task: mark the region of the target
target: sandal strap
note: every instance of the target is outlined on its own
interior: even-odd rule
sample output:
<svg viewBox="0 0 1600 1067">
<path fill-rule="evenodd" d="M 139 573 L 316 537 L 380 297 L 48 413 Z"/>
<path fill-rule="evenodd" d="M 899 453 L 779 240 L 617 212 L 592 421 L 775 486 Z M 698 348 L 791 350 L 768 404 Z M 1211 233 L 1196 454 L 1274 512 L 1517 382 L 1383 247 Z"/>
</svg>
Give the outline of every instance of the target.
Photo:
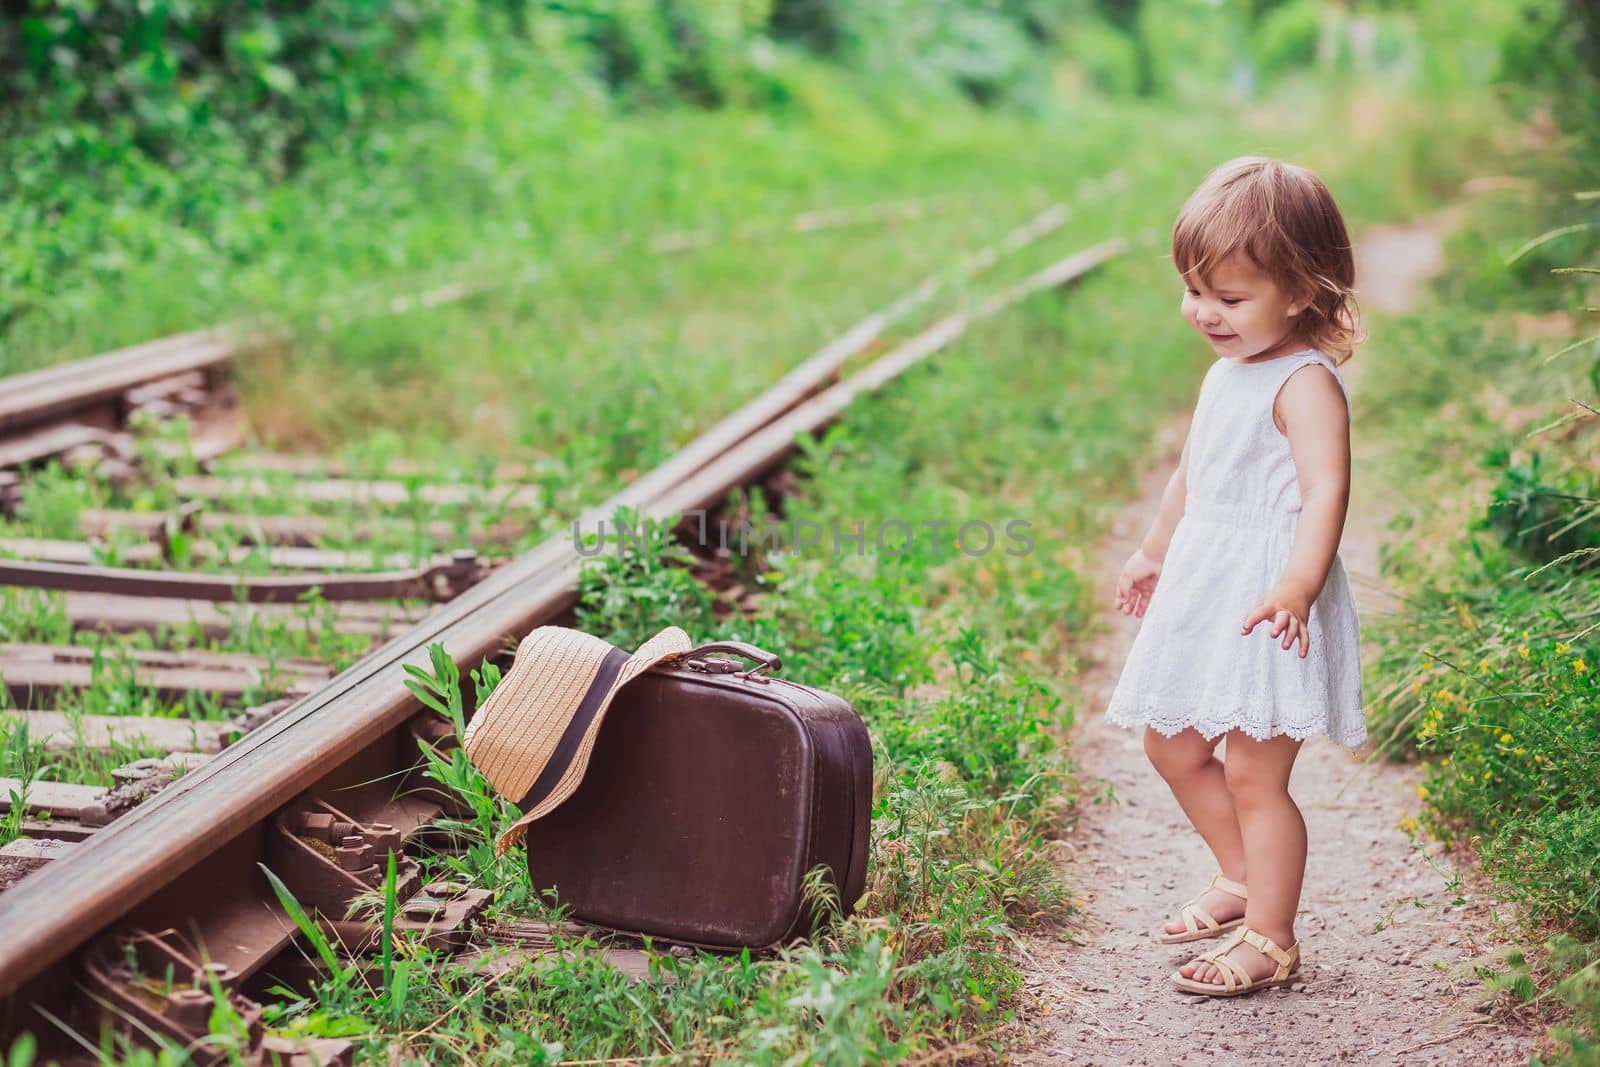
<svg viewBox="0 0 1600 1067">
<path fill-rule="evenodd" d="M 1262 954 L 1275 961 L 1278 967 L 1273 980 L 1285 978 L 1299 956 L 1299 942 L 1297 941 L 1286 950 L 1271 939 L 1255 930 L 1242 925 L 1238 930 L 1239 937 Z"/>
<path fill-rule="evenodd" d="M 1219 872 L 1211 877 L 1210 887 L 1248 900 L 1248 891 L 1246 885 L 1228 878 Z"/>
<path fill-rule="evenodd" d="M 1242 926 L 1235 929 L 1222 939 L 1218 945 L 1207 951 L 1198 954 L 1195 959 L 1214 963 L 1238 945 L 1242 939 L 1241 934 Z"/>
<path fill-rule="evenodd" d="M 1205 930 L 1214 931 L 1220 929 L 1221 923 L 1206 909 L 1198 903 L 1201 896 L 1197 896 L 1179 906 L 1180 917 L 1184 924 L 1186 933 L 1193 934 L 1200 932 L 1202 925 Z M 1227 878 L 1219 873 L 1212 877 L 1208 888 L 1215 888 L 1242 898 L 1247 897 L 1247 889 L 1245 885 Z"/>
<path fill-rule="evenodd" d="M 1221 974 L 1225 991 L 1232 992 L 1238 989 L 1242 991 L 1249 989 L 1255 984 L 1246 970 L 1224 955 L 1209 961 Z"/>
<path fill-rule="evenodd" d="M 1245 970 L 1226 956 L 1228 953 L 1241 942 L 1241 927 L 1235 929 L 1218 947 L 1195 956 L 1195 960 L 1211 964 L 1221 974 L 1224 991 L 1231 992 L 1241 987 L 1247 990 L 1253 983 Z M 1205 984 L 1218 984 L 1213 982 Z"/>
<path fill-rule="evenodd" d="M 1188 901 L 1180 907 L 1180 916 L 1183 920 L 1188 933 L 1195 933 L 1199 931 L 1199 927 L 1195 925 L 1195 920 L 1199 920 L 1207 930 L 1217 930 L 1221 924 L 1204 908 L 1194 901 Z"/>
</svg>

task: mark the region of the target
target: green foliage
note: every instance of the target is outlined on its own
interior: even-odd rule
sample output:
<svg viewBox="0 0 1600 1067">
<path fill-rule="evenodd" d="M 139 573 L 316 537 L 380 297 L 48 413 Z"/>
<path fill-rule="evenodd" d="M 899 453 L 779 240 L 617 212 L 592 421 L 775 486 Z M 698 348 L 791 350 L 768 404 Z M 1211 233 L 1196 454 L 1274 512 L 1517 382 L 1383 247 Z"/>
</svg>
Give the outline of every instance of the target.
<svg viewBox="0 0 1600 1067">
<path fill-rule="evenodd" d="M 442 751 L 423 740 L 418 743 L 425 763 L 424 776 L 436 782 L 467 810 L 464 814 L 443 817 L 435 823 L 437 829 L 448 836 L 452 847 L 438 858 L 451 877 L 498 891 L 503 902 L 513 905 L 529 896 L 526 865 L 518 858 L 498 855 L 495 846 L 497 829 L 521 816 L 513 801 L 497 794 L 482 775 L 475 769 L 459 744 Z M 465 732 L 465 702 L 459 669 L 441 644 L 429 645 L 430 670 L 406 663 L 407 687 L 423 705 L 448 720 L 459 739 Z M 471 672 L 477 707 L 490 695 L 502 676 L 497 666 L 487 662 Z"/>
<path fill-rule="evenodd" d="M 1544 456 L 1535 450 L 1525 461 L 1514 461 L 1508 449 L 1494 449 L 1485 457 L 1485 465 L 1500 471 L 1484 523 L 1508 546 L 1535 563 L 1547 563 L 1587 549 L 1600 548 L 1600 481 L 1594 471 L 1567 470 L 1553 476 L 1546 475 Z"/>
<path fill-rule="evenodd" d="M 673 0 L 660 4 L 595 2 L 561 6 L 565 17 L 574 24 L 578 36 L 593 54 L 596 73 L 607 86 L 633 103 L 660 105 L 678 99 L 705 106 L 720 106 L 748 95 L 746 84 L 752 80 L 751 52 L 767 18 L 766 0 Z"/>
<path fill-rule="evenodd" d="M 1326 5 L 1317 0 L 1289 0 L 1266 13 L 1252 29 L 1251 50 L 1264 75 L 1269 77 L 1313 66 L 1324 27 Z"/>
<path fill-rule="evenodd" d="M 1068 20 L 1061 7 L 1032 0 L 922 0 L 775 0 L 770 27 L 778 38 L 789 40 L 871 74 L 878 79 L 958 87 L 979 104 L 1038 103 L 1047 69 L 1048 54 L 1043 47 L 1057 37 Z"/>
<path fill-rule="evenodd" d="M 14 1039 L 6 1058 L 6 1067 L 31 1067 L 35 1060 L 37 1045 L 35 1038 L 30 1033 L 23 1033 Z"/>
<path fill-rule="evenodd" d="M 1005 671 L 977 632 L 965 629 L 944 648 L 963 685 L 928 704 L 908 700 L 895 714 L 880 714 L 873 722 L 886 747 L 910 761 L 950 767 L 962 782 L 995 799 L 1019 789 L 1030 790 L 1041 767 L 1048 765 L 1057 743 L 1049 731 L 1059 718 L 1058 701 L 1043 684 Z"/>
<path fill-rule="evenodd" d="M 1424 785 L 1427 820 L 1436 833 L 1449 840 L 1478 840 L 1482 852 L 1532 918 L 1578 929 L 1590 937 L 1600 936 L 1600 907 L 1594 875 L 1600 862 L 1600 792 L 1592 773 L 1600 748 L 1593 712 L 1600 695 L 1595 669 L 1600 642 L 1567 643 L 1550 635 L 1572 608 L 1594 606 L 1571 592 L 1519 601 L 1524 613 L 1513 611 L 1511 597 L 1457 595 L 1448 602 L 1427 599 L 1413 604 L 1413 621 L 1434 605 L 1455 615 L 1453 626 L 1431 615 L 1406 640 L 1423 640 L 1429 659 L 1445 665 L 1379 705 L 1381 726 L 1398 729 L 1423 753 L 1435 756 Z M 1384 641 L 1395 641 L 1399 621 L 1387 621 L 1377 630 Z M 1538 624 L 1542 633 L 1514 626 Z"/>
<path fill-rule="evenodd" d="M 596 124 L 644 107 L 735 105 L 780 116 L 808 92 L 816 71 L 770 38 L 765 4 L 758 0 L 676 0 L 672 3 L 531 4 L 478 0 L 391 6 L 351 0 L 312 4 L 139 3 L 84 4 L 42 0 L 0 12 L 0 130 L 6 134 L 6 166 L 0 169 L 0 232 L 7 234 L 7 255 L 0 259 L 0 340 L 43 361 L 284 304 L 300 287 L 321 299 L 375 275 L 493 252 L 514 259 L 507 237 L 518 239 L 523 267 L 583 214 L 569 200 L 595 177 L 594 158 L 628 151 L 620 144 L 590 145 Z M 863 3 L 881 43 L 862 59 L 860 78 L 948 104 L 962 84 L 996 104 L 1037 91 L 1043 62 L 1019 23 L 980 4 L 964 6 L 958 24 L 919 15 L 903 28 Z M 107 284 L 132 282 L 142 295 L 120 306 L 121 336 L 97 337 L 89 307 Z M 635 155 L 624 168 L 631 192 L 597 200 L 635 221 L 648 168 Z M 703 169 L 690 207 L 718 210 L 714 164 Z M 301 249 L 306 240 L 333 240 L 339 251 Z M 317 188 L 285 196 L 288 176 Z M 670 226 L 671 215 L 652 203 L 645 214 Z M 0 369 L 17 367 L 15 352 L 0 352 Z M 338 268 L 337 286 L 311 275 Z M 160 284 L 175 273 L 186 277 L 182 288 Z M 874 67 L 879 58 L 897 63 L 896 73 Z M 563 173 L 569 165 L 582 172 L 575 186 Z M 608 219 L 592 230 L 614 232 L 620 224 Z M 675 175 L 666 196 L 683 196 Z"/>
<path fill-rule="evenodd" d="M 1543 980 L 1571 1013 L 1553 1028 L 1552 1035 L 1558 1043 L 1558 1055 L 1550 1060 L 1534 1059 L 1533 1064 L 1561 1063 L 1571 1067 L 1595 1067 L 1600 1064 L 1600 973 L 1600 949 L 1593 943 L 1562 935 L 1558 935 L 1545 943 L 1546 954 L 1543 964 Z"/>
<path fill-rule="evenodd" d="M 8 717 L 0 720 L 0 767 L 5 777 L 17 778 L 17 785 L 8 789 L 9 806 L 6 815 L 0 821 L 0 845 L 6 844 L 20 836 L 29 811 L 27 804 L 28 795 L 43 762 L 43 745 L 30 740 L 27 721 Z"/>
<path fill-rule="evenodd" d="M 1588 0 L 1523 0 L 1515 6 L 1517 18 L 1507 29 L 1500 61 L 1500 78 L 1509 83 L 1535 88 L 1563 117 L 1568 126 L 1576 130 L 1593 123 L 1600 112 L 1600 9 Z"/>
<path fill-rule="evenodd" d="M 668 618 L 692 635 L 709 631 L 713 627 L 712 608 L 714 597 L 689 571 L 694 557 L 674 539 L 671 524 L 647 520 L 632 509 L 622 509 L 595 531 L 578 530 L 585 542 L 582 553 L 598 553 L 595 563 L 585 567 L 580 580 L 577 619 L 579 627 L 607 634 L 619 647 L 635 648 L 654 635 Z M 617 546 L 615 551 L 601 551 L 607 545 Z"/>
<path fill-rule="evenodd" d="M 1538 967 L 1514 960 L 1496 982 L 1518 1000 L 1557 1000 L 1572 1014 L 1557 1036 L 1564 1048 L 1554 1063 L 1592 1063 L 1600 1001 L 1593 978 L 1593 951 L 1600 934 L 1600 783 L 1593 771 L 1600 759 L 1600 647 L 1596 471 L 1600 445 L 1593 414 L 1600 392 L 1591 346 L 1508 341 L 1506 328 L 1525 308 L 1558 306 L 1580 292 L 1586 276 L 1527 267 L 1527 260 L 1548 255 L 1544 242 L 1530 242 L 1488 257 L 1470 253 L 1495 244 L 1480 233 L 1462 239 L 1464 269 L 1443 279 L 1444 314 L 1418 320 L 1449 323 L 1449 343 L 1434 352 L 1415 351 L 1404 370 L 1386 370 L 1377 388 L 1397 462 L 1394 477 L 1409 478 L 1418 502 L 1449 485 L 1469 503 L 1438 514 L 1421 504 L 1397 525 L 1409 535 L 1387 551 L 1386 569 L 1405 597 L 1404 609 L 1369 628 L 1379 651 L 1373 733 L 1393 751 L 1414 751 L 1429 759 L 1421 792 L 1425 827 L 1441 840 L 1474 846 L 1534 937 L 1557 933 Z M 1455 417 L 1414 422 L 1416 413 L 1441 409 Z M 1494 211 L 1479 210 L 1478 227 L 1496 223 Z M 1481 455 L 1475 472 L 1466 460 Z"/>
<path fill-rule="evenodd" d="M 1066 57 L 1079 66 L 1091 87 L 1101 92 L 1115 96 L 1131 96 L 1141 92 L 1148 75 L 1147 64 L 1137 37 L 1098 19 L 1086 19 L 1073 23 L 1063 34 L 1062 49 Z"/>
<path fill-rule="evenodd" d="M 18 505 L 16 520 L 36 537 L 55 539 L 76 539 L 79 535 L 79 517 L 82 511 L 94 505 L 98 489 L 93 478 L 85 478 L 78 472 L 69 472 L 56 460 L 51 460 L 48 464 L 31 472 L 22 487 L 21 499 Z"/>
<path fill-rule="evenodd" d="M 676 0 L 672 3 L 526 3 L 519 0 L 446 0 L 418 5 L 324 4 L 77 4 L 40 0 L 0 24 L 48 23 L 41 41 L 67 40 L 66 51 L 25 50 L 20 29 L 11 39 L 19 60 L 4 71 L 39 91 L 0 107 L 7 165 L 0 169 L 0 369 L 7 372 L 265 310 L 303 327 L 294 344 L 305 426 L 265 428 L 305 444 L 336 444 L 331 425 L 363 422 L 408 432 L 423 414 L 442 407 L 452 424 L 432 432 L 449 441 L 470 430 L 502 442 L 567 440 L 560 417 L 493 430 L 441 398 L 469 398 L 496 384 L 543 379 L 541 337 L 640 344 L 640 325 L 551 299 L 534 304 L 509 284 L 483 300 L 506 317 L 420 312 L 396 324 L 332 330 L 326 324 L 391 296 L 373 278 L 452 282 L 423 273 L 468 261 L 474 277 L 510 278 L 560 258 L 564 285 L 574 257 L 619 274 L 617 289 L 646 299 L 659 285 L 634 255 L 622 272 L 590 255 L 644 219 L 665 230 L 856 199 L 979 190 L 1001 204 L 1114 156 L 1192 138 L 1127 111 L 1106 120 L 1102 95 L 1134 92 L 1207 105 L 1194 113 L 1239 129 L 1225 85 L 1249 89 L 1249 20 L 1287 18 L 1283 8 L 1177 0 L 1047 3 L 1036 0 L 846 1 Z M 441 374 L 441 389 L 418 397 L 362 365 L 380 351 L 387 368 Z M 1039 112 L 1051 121 L 1027 130 L 981 121 L 970 100 L 1002 113 Z M 1395 13 L 1382 23 L 1410 55 L 1422 47 L 1419 26 Z M 648 381 L 633 406 L 608 412 L 632 419 L 681 383 Z M 483 361 L 438 360 L 439 337 L 486 352 Z M 268 382 L 282 373 L 283 352 L 266 350 L 250 373 Z M 1453 48 L 1451 34 L 1428 22 L 1428 48 Z M 1492 59 L 1498 20 L 1461 20 L 1479 26 Z M 368 387 L 334 396 L 328 385 L 365 376 Z M 682 344 L 699 356 L 725 350 L 690 336 Z M 282 68 L 296 81 L 287 97 L 271 88 Z M 857 278 L 894 278 L 878 264 L 861 264 Z M 574 392 L 576 414 L 599 405 Z M 701 104 L 723 109 L 716 121 L 696 112 Z M 1215 158 L 1216 139 L 1191 139 Z"/>
<path fill-rule="evenodd" d="M 278 876 L 264 865 L 258 865 L 265 876 L 280 906 L 314 950 L 334 982 L 341 988 L 350 987 L 359 969 L 358 963 L 343 961 L 327 935 L 312 915 L 308 913 Z"/>
<path fill-rule="evenodd" d="M 91 167 L 97 156 L 127 146 L 171 163 L 194 149 L 196 133 L 232 139 L 256 159 L 286 161 L 303 138 L 333 134 L 406 85 L 405 57 L 423 7 L 326 0 L 310 5 L 279 2 L 244 6 L 209 0 L 180 4 L 111 0 L 91 4 L 38 0 L 6 9 L 0 51 L 0 107 L 59 124 L 70 154 Z"/>
<path fill-rule="evenodd" d="M 1146 67 L 1149 95 L 1170 99 L 1207 99 L 1213 107 L 1228 99 L 1223 89 L 1237 64 L 1248 63 L 1244 24 L 1225 5 L 1196 3 L 1191 0 L 1149 0 L 1138 5 L 1137 36 Z"/>
</svg>

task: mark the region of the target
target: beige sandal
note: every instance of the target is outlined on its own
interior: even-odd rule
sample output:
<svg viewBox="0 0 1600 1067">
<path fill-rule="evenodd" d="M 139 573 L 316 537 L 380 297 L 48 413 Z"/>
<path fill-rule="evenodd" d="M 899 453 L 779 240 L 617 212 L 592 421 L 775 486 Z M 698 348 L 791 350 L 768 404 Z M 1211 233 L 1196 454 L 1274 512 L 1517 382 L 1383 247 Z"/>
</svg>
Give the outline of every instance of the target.
<svg viewBox="0 0 1600 1067">
<path fill-rule="evenodd" d="M 1184 976 L 1178 971 L 1173 972 L 1172 981 L 1182 992 L 1219 997 L 1233 997 L 1269 987 L 1288 984 L 1294 981 L 1300 966 L 1299 940 L 1285 950 L 1269 938 L 1246 926 L 1241 926 L 1226 942 L 1211 951 L 1197 956 L 1195 960 L 1210 963 L 1221 972 L 1222 983 L 1198 981 Z M 1225 956 L 1242 941 L 1277 963 L 1276 970 L 1270 979 L 1253 980 L 1242 966 Z"/>
<path fill-rule="evenodd" d="M 1180 906 L 1179 911 L 1186 930 L 1174 933 L 1158 927 L 1157 938 L 1161 943 L 1176 944 L 1220 936 L 1242 925 L 1245 920 L 1242 916 L 1220 923 L 1205 909 L 1198 905 L 1199 895 Z M 1214 888 L 1241 898 L 1247 898 L 1247 887 L 1218 873 L 1211 878 L 1208 889 Z"/>
</svg>

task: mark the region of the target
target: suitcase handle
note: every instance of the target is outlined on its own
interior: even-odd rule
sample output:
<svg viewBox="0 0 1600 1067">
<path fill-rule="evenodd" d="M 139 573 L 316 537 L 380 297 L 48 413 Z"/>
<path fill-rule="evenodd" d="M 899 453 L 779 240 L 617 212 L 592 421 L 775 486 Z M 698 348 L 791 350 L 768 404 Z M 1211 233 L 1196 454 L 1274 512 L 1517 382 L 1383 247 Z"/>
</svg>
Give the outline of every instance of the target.
<svg viewBox="0 0 1600 1067">
<path fill-rule="evenodd" d="M 760 665 L 743 673 L 752 676 L 758 669 L 775 672 L 781 670 L 781 660 L 779 656 L 746 642 L 736 641 L 720 641 L 700 645 L 675 657 L 675 662 L 681 662 L 700 657 L 707 653 L 718 652 L 731 653 L 756 662 Z"/>
</svg>

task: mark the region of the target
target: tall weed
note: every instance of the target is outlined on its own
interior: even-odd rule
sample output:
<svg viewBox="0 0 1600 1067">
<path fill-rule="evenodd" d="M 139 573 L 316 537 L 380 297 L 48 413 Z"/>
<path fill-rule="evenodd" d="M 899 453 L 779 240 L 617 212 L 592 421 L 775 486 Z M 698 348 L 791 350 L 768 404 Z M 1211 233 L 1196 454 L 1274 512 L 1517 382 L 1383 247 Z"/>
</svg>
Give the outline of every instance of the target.
<svg viewBox="0 0 1600 1067">
<path fill-rule="evenodd" d="M 1435 380 L 1441 388 L 1429 400 L 1405 386 L 1398 369 L 1383 373 L 1398 389 L 1379 400 L 1394 449 L 1396 478 L 1412 478 L 1414 510 L 1399 523 L 1409 540 L 1387 552 L 1388 572 L 1404 597 L 1404 607 L 1371 628 L 1379 650 L 1374 733 L 1391 753 L 1416 752 L 1427 759 L 1420 797 L 1425 828 L 1448 843 L 1473 845 L 1534 939 L 1551 939 L 1538 967 L 1514 960 L 1498 984 L 1518 999 L 1565 1005 L 1559 1063 L 1594 1063 L 1595 1021 L 1600 1015 L 1592 974 L 1595 946 L 1600 939 L 1600 783 L 1593 771 L 1600 759 L 1600 593 L 1595 471 L 1600 469 L 1600 363 L 1591 344 L 1538 344 L 1516 338 L 1523 309 L 1573 294 L 1573 274 L 1527 274 L 1526 260 L 1544 245 L 1527 241 L 1497 261 L 1484 256 L 1440 286 L 1451 335 L 1461 346 L 1435 357 L 1417 351 L 1402 372 L 1410 381 Z M 1455 419 L 1407 421 L 1442 400 Z M 1436 484 L 1451 504 L 1424 504 Z M 1506 285 L 1507 262 L 1523 284 Z"/>
</svg>

